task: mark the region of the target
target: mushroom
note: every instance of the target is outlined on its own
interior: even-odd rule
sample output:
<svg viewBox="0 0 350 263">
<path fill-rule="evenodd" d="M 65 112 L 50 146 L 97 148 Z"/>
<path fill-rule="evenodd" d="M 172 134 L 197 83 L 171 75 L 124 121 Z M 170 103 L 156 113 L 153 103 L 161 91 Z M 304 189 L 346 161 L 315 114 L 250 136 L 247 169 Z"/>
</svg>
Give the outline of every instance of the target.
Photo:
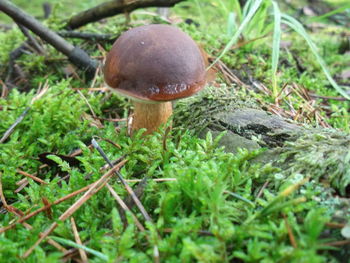
<svg viewBox="0 0 350 263">
<path fill-rule="evenodd" d="M 152 133 L 167 122 L 172 113 L 172 105 L 170 101 L 191 96 L 203 88 L 206 83 L 206 75 L 205 62 L 201 50 L 193 40 L 185 33 L 175 27 L 167 25 L 154 24 L 134 28 L 125 32 L 116 40 L 107 56 L 104 68 L 104 75 L 105 81 L 112 90 L 133 99 L 134 109 L 134 115 L 132 125 L 132 132 L 141 128 L 147 128 L 146 134 Z"/>
</svg>

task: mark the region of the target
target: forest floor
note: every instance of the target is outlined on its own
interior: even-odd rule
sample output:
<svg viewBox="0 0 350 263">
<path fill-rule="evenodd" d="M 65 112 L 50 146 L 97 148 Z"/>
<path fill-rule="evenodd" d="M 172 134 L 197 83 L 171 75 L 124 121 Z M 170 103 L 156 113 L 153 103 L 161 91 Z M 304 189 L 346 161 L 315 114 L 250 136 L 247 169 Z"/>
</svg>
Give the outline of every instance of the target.
<svg viewBox="0 0 350 263">
<path fill-rule="evenodd" d="M 65 38 L 70 42 L 86 51 L 102 64 L 115 39 L 128 28 L 155 23 L 173 24 L 190 35 L 208 55 L 209 63 L 215 62 L 216 78 L 199 95 L 174 103 L 173 129 L 163 128 L 151 135 L 142 136 L 142 130 L 132 136 L 128 135 L 128 119 L 133 109 L 128 99 L 110 92 L 105 84 L 101 67 L 90 80 L 62 54 L 38 38 L 39 50 L 29 45 L 15 60 L 9 55 L 26 41 L 26 37 L 10 19 L 0 13 L 0 262 L 302 262 L 349 262 L 350 249 L 350 103 L 346 96 L 350 96 L 350 5 L 345 1 L 317 1 L 312 5 L 305 1 L 278 1 L 282 16 L 278 67 L 274 68 L 276 56 L 274 52 L 274 5 L 265 0 L 237 40 L 228 45 L 254 4 L 241 9 L 238 1 L 220 0 L 182 1 L 170 9 L 168 17 L 159 16 L 156 8 L 138 9 L 127 15 L 123 14 L 85 25 L 75 31 L 109 36 L 106 40 Z M 230 151 L 219 145 L 225 131 L 216 137 L 211 132 L 203 133 L 213 112 L 230 110 L 239 106 L 265 111 L 296 126 L 319 131 L 277 146 L 263 145 L 258 135 L 248 139 L 260 146 L 255 149 L 240 148 Z M 103 2 L 95 0 L 88 3 L 63 1 L 53 5 L 50 16 L 44 19 L 40 0 L 35 5 L 28 1 L 12 1 L 56 32 L 60 31 L 72 14 Z M 147 213 L 141 212 L 130 198 L 127 190 L 106 164 L 105 160 L 92 144 L 92 138 L 119 169 L 119 173 L 135 191 Z M 301 22 L 305 29 L 305 36 L 288 25 L 289 15 Z M 272 148 L 279 152 L 275 161 L 262 161 L 265 154 Z M 35 244 L 46 230 L 48 235 L 40 244 Z M 8 133 L 9 128 L 16 123 L 16 127 Z M 121 208 L 122 199 L 127 210 Z M 309 45 L 313 41 L 318 48 Z"/>
</svg>

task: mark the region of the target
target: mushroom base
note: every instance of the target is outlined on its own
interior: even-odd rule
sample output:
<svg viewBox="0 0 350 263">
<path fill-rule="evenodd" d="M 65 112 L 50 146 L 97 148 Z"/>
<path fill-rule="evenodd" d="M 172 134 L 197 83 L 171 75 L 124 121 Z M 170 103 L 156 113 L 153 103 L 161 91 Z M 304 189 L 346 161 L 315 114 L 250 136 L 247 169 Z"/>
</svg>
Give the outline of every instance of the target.
<svg viewBox="0 0 350 263">
<path fill-rule="evenodd" d="M 146 128 L 148 130 L 143 134 L 150 134 L 157 130 L 162 125 L 166 124 L 168 120 L 172 113 L 172 102 L 155 103 L 157 104 L 142 103 L 134 100 L 134 116 L 132 124 L 132 131 L 138 130 L 142 128 Z"/>
</svg>

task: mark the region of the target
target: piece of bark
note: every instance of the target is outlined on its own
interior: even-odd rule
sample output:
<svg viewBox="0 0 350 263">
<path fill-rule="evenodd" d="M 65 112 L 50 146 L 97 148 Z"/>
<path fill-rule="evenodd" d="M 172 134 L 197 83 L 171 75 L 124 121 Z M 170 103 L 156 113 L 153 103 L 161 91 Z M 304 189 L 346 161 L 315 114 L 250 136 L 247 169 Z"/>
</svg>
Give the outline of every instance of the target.
<svg viewBox="0 0 350 263">
<path fill-rule="evenodd" d="M 139 8 L 154 7 L 170 7 L 185 0 L 113 0 L 101 4 L 92 8 L 79 13 L 75 16 L 71 17 L 65 27 L 67 29 L 75 29 L 85 25 L 89 23 L 98 21 L 104 18 L 113 16 L 118 14 L 127 13 Z"/>
</svg>

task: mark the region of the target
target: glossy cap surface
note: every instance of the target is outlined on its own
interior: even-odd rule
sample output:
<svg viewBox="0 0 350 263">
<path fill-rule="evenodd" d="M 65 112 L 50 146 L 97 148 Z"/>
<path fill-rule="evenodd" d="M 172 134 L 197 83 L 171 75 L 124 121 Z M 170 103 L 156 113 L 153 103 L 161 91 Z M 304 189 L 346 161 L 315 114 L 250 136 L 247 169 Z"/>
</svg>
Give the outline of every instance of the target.
<svg viewBox="0 0 350 263">
<path fill-rule="evenodd" d="M 122 34 L 116 41 L 107 56 L 104 70 L 105 82 L 112 88 L 121 93 L 141 100 L 152 101 L 168 101 L 191 96 L 202 88 L 206 82 L 205 62 L 200 50 L 195 42 L 186 34 L 177 28 L 169 25 L 148 25 L 131 29 Z"/>
</svg>

